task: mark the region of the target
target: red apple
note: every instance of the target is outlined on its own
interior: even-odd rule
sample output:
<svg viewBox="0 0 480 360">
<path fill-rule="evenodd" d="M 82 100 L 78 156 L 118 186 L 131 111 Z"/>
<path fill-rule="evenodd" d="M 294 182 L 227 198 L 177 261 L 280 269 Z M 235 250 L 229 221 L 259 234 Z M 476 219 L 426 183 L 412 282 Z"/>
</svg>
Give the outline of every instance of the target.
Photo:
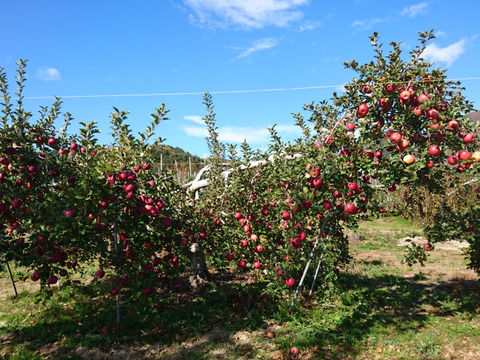
<svg viewBox="0 0 480 360">
<path fill-rule="evenodd" d="M 473 135 L 474 134 L 468 133 L 464 135 L 463 139 L 465 143 L 471 143 L 475 140 L 475 136 Z"/>
<path fill-rule="evenodd" d="M 422 104 L 429 99 L 429 96 L 427 94 L 423 93 L 418 96 L 418 103 L 421 104 Z"/>
<path fill-rule="evenodd" d="M 459 160 L 460 161 L 459 157 L 455 155 L 452 155 L 448 157 L 448 160 L 447 158 L 449 164 L 454 165 L 458 164 Z"/>
<path fill-rule="evenodd" d="M 288 287 L 292 287 L 295 286 L 295 279 L 292 277 L 288 278 L 285 281 L 285 282 Z"/>
<path fill-rule="evenodd" d="M 364 118 L 367 114 L 369 109 L 367 105 L 363 103 L 358 107 L 357 116 L 359 118 Z"/>
<path fill-rule="evenodd" d="M 469 160 L 471 157 L 471 153 L 467 151 L 463 150 L 459 152 L 459 158 L 462 160 Z"/>
<path fill-rule="evenodd" d="M 35 272 L 31 274 L 31 280 L 36 281 L 38 281 L 40 278 L 40 273 L 36 271 Z"/>
<path fill-rule="evenodd" d="M 392 93 L 396 91 L 397 89 L 397 87 L 395 83 L 390 83 L 385 85 L 385 89 L 387 93 Z"/>
<path fill-rule="evenodd" d="M 440 153 L 440 149 L 438 145 L 433 145 L 429 147 L 429 154 L 432 156 L 436 156 Z"/>
<path fill-rule="evenodd" d="M 355 127 L 355 124 L 351 122 L 350 122 L 346 124 L 346 128 L 350 131 L 354 131 Z"/>
<path fill-rule="evenodd" d="M 401 140 L 402 136 L 401 134 L 397 132 L 393 132 L 393 134 L 392 132 L 389 138 L 391 142 L 395 144 L 399 142 Z"/>
</svg>

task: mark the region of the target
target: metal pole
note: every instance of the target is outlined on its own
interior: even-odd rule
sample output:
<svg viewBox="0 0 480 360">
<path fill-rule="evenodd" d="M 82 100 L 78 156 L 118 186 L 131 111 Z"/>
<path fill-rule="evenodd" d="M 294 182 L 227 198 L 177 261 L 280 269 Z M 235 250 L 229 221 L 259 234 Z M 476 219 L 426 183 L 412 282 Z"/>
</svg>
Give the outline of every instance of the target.
<svg viewBox="0 0 480 360">
<path fill-rule="evenodd" d="M 323 249 L 316 271 L 312 284 L 309 294 L 309 298 L 312 295 L 314 286 L 322 263 L 325 252 L 327 245 L 328 240 L 331 229 L 332 228 L 330 228 L 327 234 L 327 236 L 325 240 Z"/>
<path fill-rule="evenodd" d="M 290 315 L 292 309 L 295 303 L 304 280 L 309 267 L 314 255 L 319 239 L 323 233 L 328 220 L 329 220 L 329 216 L 328 215 L 325 219 L 321 229 L 320 233 L 317 237 L 315 243 L 308 260 L 304 271 L 296 291 L 288 312 L 288 315 Z"/>
<path fill-rule="evenodd" d="M 117 264 L 116 269 L 116 277 L 117 287 L 118 285 L 118 256 L 117 235 L 117 225 L 115 222 L 114 227 L 114 247 L 116 260 Z M 117 333 L 119 333 L 120 329 L 120 312 L 119 295 L 117 290 L 116 299 L 116 309 L 117 329 Z"/>
<path fill-rule="evenodd" d="M 18 293 L 17 290 L 13 277 L 8 261 L 6 261 L 6 265 L 9 275 L 11 283 L 15 293 L 15 297 L 18 297 Z"/>
</svg>

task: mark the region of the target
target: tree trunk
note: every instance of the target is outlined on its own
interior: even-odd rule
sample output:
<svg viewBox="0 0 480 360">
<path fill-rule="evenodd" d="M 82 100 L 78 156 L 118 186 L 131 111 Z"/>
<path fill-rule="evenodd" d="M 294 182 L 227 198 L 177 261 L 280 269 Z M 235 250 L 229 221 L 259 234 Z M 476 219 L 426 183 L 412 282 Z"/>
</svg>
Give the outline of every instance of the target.
<svg viewBox="0 0 480 360">
<path fill-rule="evenodd" d="M 211 278 L 205 259 L 202 249 L 198 243 L 195 243 L 190 246 L 191 256 L 190 255 L 191 260 L 194 274 L 189 278 L 192 289 L 196 289 L 205 285 Z"/>
</svg>

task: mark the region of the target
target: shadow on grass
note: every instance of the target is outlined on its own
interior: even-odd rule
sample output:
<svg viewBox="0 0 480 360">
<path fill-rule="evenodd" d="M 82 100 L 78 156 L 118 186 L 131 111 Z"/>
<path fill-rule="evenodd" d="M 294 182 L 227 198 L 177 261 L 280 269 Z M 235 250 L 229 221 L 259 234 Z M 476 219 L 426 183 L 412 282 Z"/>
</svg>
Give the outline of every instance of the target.
<svg viewBox="0 0 480 360">
<path fill-rule="evenodd" d="M 393 331 L 399 334 L 418 331 L 425 327 L 432 316 L 445 317 L 462 314 L 472 317 L 480 312 L 479 281 L 461 279 L 448 282 L 426 284 L 415 280 L 393 275 L 382 275 L 372 278 L 351 274 L 343 274 L 340 278 L 340 291 L 339 300 L 335 306 L 313 302 L 305 307 L 297 317 L 295 326 L 299 329 L 296 338 L 296 345 L 303 348 L 318 347 L 323 354 L 342 359 L 358 354 L 362 346 L 371 337 L 389 336 Z M 319 322 L 312 321 L 312 316 L 323 317 Z"/>
<path fill-rule="evenodd" d="M 184 283 L 177 286 L 165 286 L 163 290 L 159 288 L 153 297 L 138 296 L 128 303 L 125 299 L 121 307 L 121 330 L 117 333 L 115 298 L 111 296 L 100 296 L 96 287 L 78 285 L 55 293 L 51 298 L 42 300 L 39 294 L 23 294 L 17 299 L 9 299 L 14 307 L 21 306 L 23 301 L 31 304 L 35 297 L 39 297 L 39 311 L 27 321 L 18 319 L 0 322 L 0 342 L 12 349 L 22 348 L 21 354 L 8 356 L 4 354 L 4 358 L 33 358 L 43 352 L 55 358 L 79 358 L 70 350 L 82 347 L 99 347 L 108 354 L 108 350 L 127 345 L 138 347 L 142 344 L 161 344 L 165 346 L 192 340 L 216 329 L 223 330 L 212 334 L 222 334 L 217 340 L 226 340 L 228 336 L 241 330 L 257 329 L 272 314 L 279 310 L 277 303 L 262 299 L 264 288 L 262 284 L 251 283 L 247 285 L 237 277 L 225 276 L 208 284 L 197 292 L 192 292 Z"/>
<path fill-rule="evenodd" d="M 290 324 L 275 341 L 285 350 L 293 343 L 302 350 L 316 348 L 319 354 L 342 358 L 356 355 L 370 336 L 384 336 L 392 327 L 397 332 L 415 331 L 425 327 L 431 315 L 448 317 L 457 314 L 477 314 L 480 308 L 480 282 L 471 280 L 459 280 L 450 282 L 431 284 L 392 275 L 382 275 L 372 278 L 351 274 L 344 274 L 339 278 L 340 294 L 330 302 L 318 299 L 299 303 L 290 318 L 286 316 L 286 303 L 260 299 L 264 289 L 261 284 L 246 284 L 238 279 L 223 278 L 206 286 L 196 293 L 182 287 L 166 292 L 158 291 L 154 299 L 137 298 L 133 303 L 121 305 L 121 333 L 116 333 L 114 298 L 97 295 L 96 289 L 81 286 L 64 290 L 44 303 L 39 305 L 42 309 L 34 316 L 35 322 L 20 321 L 10 324 L 3 323 L 0 329 L 0 341 L 10 349 L 21 348 L 24 352 L 21 357 L 9 356 L 4 353 L 4 358 L 35 358 L 44 352 L 57 359 L 80 358 L 73 350 L 81 347 L 90 348 L 98 347 L 107 355 L 110 350 L 125 346 L 135 349 L 147 344 L 159 347 L 155 358 L 171 359 L 176 358 L 208 358 L 206 354 L 214 346 L 231 348 L 229 353 L 247 354 L 254 350 L 250 344 L 237 345 L 232 342 L 231 335 L 241 330 L 255 330 L 274 318 Z M 173 344 L 188 342 L 196 341 L 187 351 L 179 347 L 168 354 L 161 355 L 162 349 Z M 75 302 L 71 308 L 64 304 L 70 300 L 73 292 Z M 430 310 L 426 310 L 424 304 L 429 304 Z M 11 303 L 23 301 L 19 298 Z"/>
</svg>

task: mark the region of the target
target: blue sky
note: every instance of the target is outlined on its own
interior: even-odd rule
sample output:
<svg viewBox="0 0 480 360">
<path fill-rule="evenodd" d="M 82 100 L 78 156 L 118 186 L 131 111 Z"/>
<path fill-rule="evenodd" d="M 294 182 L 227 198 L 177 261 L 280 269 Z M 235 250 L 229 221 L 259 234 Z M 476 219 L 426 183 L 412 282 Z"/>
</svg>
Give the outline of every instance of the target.
<svg viewBox="0 0 480 360">
<path fill-rule="evenodd" d="M 52 99 L 36 97 L 63 96 L 63 109 L 75 117 L 70 131 L 77 131 L 79 122 L 96 121 L 102 132 L 99 139 L 107 145 L 110 141 L 109 117 L 112 107 L 130 111 L 129 122 L 134 131 L 142 131 L 151 121 L 150 114 L 163 102 L 170 111 L 170 120 L 160 124 L 157 135 L 167 139 L 165 143 L 201 156 L 209 153 L 204 139 L 206 131 L 201 119 L 205 112 L 202 92 L 217 92 L 318 87 L 322 88 L 275 91 L 219 93 L 213 96 L 221 141 L 240 143 L 245 137 L 253 148 L 265 148 L 269 140 L 267 127 L 277 124 L 280 136 L 291 140 L 299 133 L 293 126 L 292 113 L 301 112 L 303 104 L 327 99 L 356 74 L 344 68 L 343 62 L 354 59 L 362 63 L 371 60 L 373 54 L 368 37 L 377 30 L 386 50 L 390 41 L 402 41 L 406 53 L 417 44 L 418 32 L 435 29 L 436 37 L 427 50 L 426 56 L 440 67 L 449 69 L 447 75 L 451 78 L 480 78 L 480 28 L 479 24 L 480 0 L 466 0 L 455 2 L 441 0 L 413 1 L 340 0 L 333 2 L 314 0 L 145 0 L 130 1 L 0 0 L 0 67 L 5 68 L 14 90 L 15 63 L 20 59 L 28 59 L 25 107 L 35 113 L 39 107 L 51 104 Z M 480 80 L 464 80 L 465 96 L 480 108 Z M 144 96 L 107 96 L 129 94 L 165 94 Z"/>
</svg>

